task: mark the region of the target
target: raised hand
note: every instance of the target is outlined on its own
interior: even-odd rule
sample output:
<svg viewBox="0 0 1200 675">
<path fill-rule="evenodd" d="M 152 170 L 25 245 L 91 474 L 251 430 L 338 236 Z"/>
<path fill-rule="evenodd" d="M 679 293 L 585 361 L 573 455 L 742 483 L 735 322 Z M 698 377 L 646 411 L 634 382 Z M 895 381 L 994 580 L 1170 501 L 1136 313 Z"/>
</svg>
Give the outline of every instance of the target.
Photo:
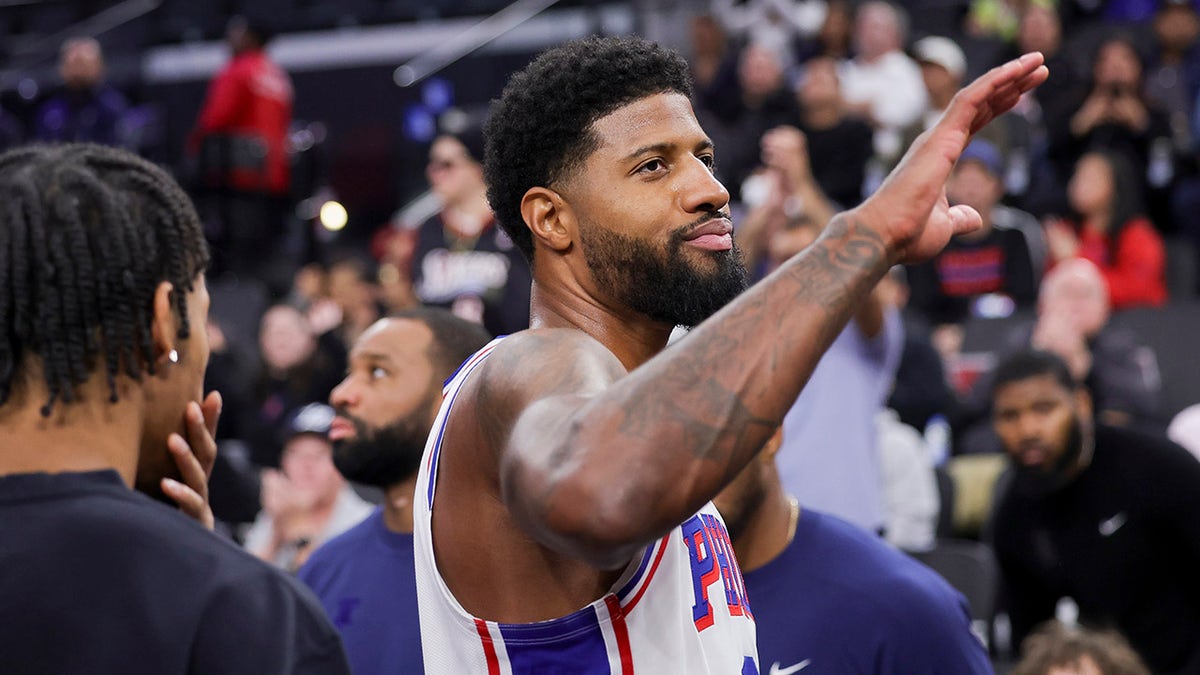
<svg viewBox="0 0 1200 675">
<path fill-rule="evenodd" d="M 855 209 L 858 219 L 876 229 L 884 239 L 893 263 L 915 263 L 930 258 L 942 250 L 952 236 L 977 229 L 982 223 L 980 215 L 973 209 L 964 205 L 949 206 L 945 193 L 945 183 L 954 165 L 973 135 L 998 116 L 1011 109 L 1023 94 L 1044 82 L 1048 74 L 1041 54 L 1034 52 L 994 68 L 957 93 L 937 123 L 917 139 L 877 192 Z"/>
<path fill-rule="evenodd" d="M 222 403 L 220 394 L 214 391 L 209 393 L 201 404 L 190 402 L 185 411 L 185 427 L 187 439 L 177 433 L 172 433 L 168 438 L 168 448 L 179 470 L 183 483 L 166 477 L 161 480 L 161 488 L 165 494 L 175 501 L 183 512 L 211 530 L 214 526 L 214 516 L 208 500 L 208 482 L 217 454 L 215 436 Z"/>
</svg>

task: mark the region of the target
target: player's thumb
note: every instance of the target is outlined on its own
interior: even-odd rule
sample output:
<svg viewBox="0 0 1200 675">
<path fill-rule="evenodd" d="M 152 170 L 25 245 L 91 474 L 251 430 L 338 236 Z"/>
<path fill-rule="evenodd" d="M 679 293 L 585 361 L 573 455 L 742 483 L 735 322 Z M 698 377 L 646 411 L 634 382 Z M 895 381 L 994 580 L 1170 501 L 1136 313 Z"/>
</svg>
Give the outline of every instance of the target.
<svg viewBox="0 0 1200 675">
<path fill-rule="evenodd" d="M 978 212 L 972 207 L 965 205 L 956 205 L 949 208 L 949 214 L 952 224 L 953 234 L 958 235 L 972 232 L 983 226 L 982 218 Z"/>
</svg>

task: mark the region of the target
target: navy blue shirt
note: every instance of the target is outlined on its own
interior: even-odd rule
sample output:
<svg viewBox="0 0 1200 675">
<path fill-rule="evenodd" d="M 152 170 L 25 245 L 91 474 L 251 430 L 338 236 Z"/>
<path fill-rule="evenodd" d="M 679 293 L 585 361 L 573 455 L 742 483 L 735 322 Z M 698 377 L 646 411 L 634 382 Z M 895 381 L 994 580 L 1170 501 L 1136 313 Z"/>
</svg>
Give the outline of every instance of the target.
<svg viewBox="0 0 1200 675">
<path fill-rule="evenodd" d="M 382 508 L 378 508 L 364 521 L 318 548 L 299 572 L 299 578 L 314 591 L 341 634 L 353 670 L 356 675 L 423 673 L 415 576 L 413 535 L 394 533 L 384 524 Z"/>
<path fill-rule="evenodd" d="M 813 675 L 819 673 L 943 673 L 957 675 L 994 672 L 982 644 L 972 632 L 965 599 L 935 572 L 863 530 L 833 516 L 805 509 L 798 521 L 794 540 L 784 552 L 765 566 L 743 574 L 757 628 L 761 673 Z"/>
<path fill-rule="evenodd" d="M 339 637 L 311 593 L 297 581 L 206 530 L 174 509 L 127 488 L 114 470 L 85 473 L 37 473 L 0 476 L 0 672 L 72 674 L 114 673 L 158 675 L 219 673 L 223 675 L 301 674 L 330 675 L 349 673 Z"/>
</svg>

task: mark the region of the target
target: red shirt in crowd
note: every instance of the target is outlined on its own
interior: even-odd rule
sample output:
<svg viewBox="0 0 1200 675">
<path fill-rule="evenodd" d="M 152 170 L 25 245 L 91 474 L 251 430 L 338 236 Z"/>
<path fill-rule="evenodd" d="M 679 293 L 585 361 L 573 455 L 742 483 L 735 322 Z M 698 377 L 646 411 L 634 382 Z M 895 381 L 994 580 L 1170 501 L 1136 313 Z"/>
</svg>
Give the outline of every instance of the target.
<svg viewBox="0 0 1200 675">
<path fill-rule="evenodd" d="M 1141 305 L 1161 306 L 1167 301 L 1167 291 L 1165 281 L 1165 248 L 1161 237 L 1148 220 L 1142 217 L 1136 217 L 1128 222 L 1119 235 L 1115 248 L 1110 248 L 1110 239 L 1108 235 L 1086 227 L 1079 229 L 1080 246 L 1078 255 L 1094 263 L 1100 268 L 1108 287 L 1111 306 L 1115 310 Z"/>
<path fill-rule="evenodd" d="M 289 76 L 267 57 L 263 50 L 250 50 L 234 56 L 230 62 L 211 82 L 190 144 L 194 153 L 205 136 L 227 135 L 234 139 L 258 139 L 266 146 L 265 166 L 257 170 L 235 163 L 228 180 L 231 186 L 242 190 L 278 193 L 286 192 L 289 186 L 289 173 L 286 141 L 292 117 L 293 89 Z"/>
</svg>

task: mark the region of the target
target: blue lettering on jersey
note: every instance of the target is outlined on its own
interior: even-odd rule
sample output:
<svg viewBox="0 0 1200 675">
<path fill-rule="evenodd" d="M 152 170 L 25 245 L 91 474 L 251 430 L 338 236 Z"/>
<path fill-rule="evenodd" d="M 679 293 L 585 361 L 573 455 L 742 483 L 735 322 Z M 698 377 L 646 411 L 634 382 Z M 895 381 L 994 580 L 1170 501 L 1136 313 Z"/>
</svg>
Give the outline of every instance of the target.
<svg viewBox="0 0 1200 675">
<path fill-rule="evenodd" d="M 682 524 L 682 534 L 689 551 L 694 593 L 693 618 L 698 631 L 702 631 L 713 625 L 714 617 L 708 594 L 708 588 L 720 578 L 725 594 L 726 602 L 732 616 L 746 615 L 751 618 L 742 575 L 736 561 L 727 531 L 719 519 L 710 514 L 699 514 Z"/>
</svg>

